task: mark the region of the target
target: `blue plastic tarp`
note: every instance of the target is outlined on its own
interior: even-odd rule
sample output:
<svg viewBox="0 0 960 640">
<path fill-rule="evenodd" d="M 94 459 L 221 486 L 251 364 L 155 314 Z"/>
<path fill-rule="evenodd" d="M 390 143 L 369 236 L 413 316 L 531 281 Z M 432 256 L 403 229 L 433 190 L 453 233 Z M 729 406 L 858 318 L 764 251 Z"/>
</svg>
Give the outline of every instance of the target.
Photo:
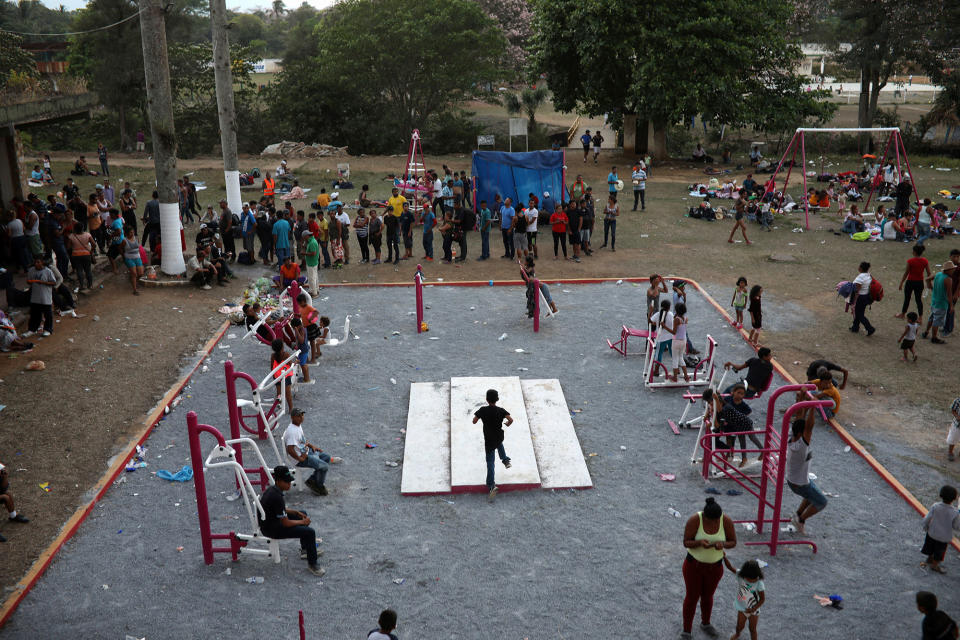
<svg viewBox="0 0 960 640">
<path fill-rule="evenodd" d="M 548 192 L 556 200 L 568 201 L 563 180 L 564 152 L 544 150 L 531 152 L 518 152 L 514 153 L 490 151 L 474 151 L 472 155 L 472 174 L 476 179 L 476 206 L 485 199 L 491 207 L 498 193 L 504 201 L 508 196 L 517 204 L 526 205 L 531 192 L 542 200 L 544 192 Z"/>
</svg>

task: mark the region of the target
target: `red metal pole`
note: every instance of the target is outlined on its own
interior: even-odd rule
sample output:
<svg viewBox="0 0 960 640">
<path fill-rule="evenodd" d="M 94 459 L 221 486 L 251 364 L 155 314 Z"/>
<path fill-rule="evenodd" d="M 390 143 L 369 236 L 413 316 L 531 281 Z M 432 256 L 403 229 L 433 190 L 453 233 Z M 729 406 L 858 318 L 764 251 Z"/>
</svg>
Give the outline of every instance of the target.
<svg viewBox="0 0 960 640">
<path fill-rule="evenodd" d="M 805 137 L 804 132 L 800 131 L 800 137 L 803 183 L 803 196 L 805 204 L 805 223 L 806 229 L 809 229 L 809 199 L 807 195 L 806 157 L 805 152 Z"/>
<path fill-rule="evenodd" d="M 422 333 L 423 321 L 424 317 L 423 302 L 422 267 L 418 263 L 415 275 L 416 314 L 417 330 L 417 334 Z"/>
<path fill-rule="evenodd" d="M 299 628 L 300 640 L 305 640 L 306 636 L 305 633 L 304 614 L 301 609 L 299 612 Z"/>
<path fill-rule="evenodd" d="M 197 510 L 199 522 L 204 563 L 208 565 L 213 564 L 213 551 L 208 507 L 204 473 L 203 456 L 200 447 L 197 414 L 191 410 L 187 415 L 187 423 L 188 437 L 191 455 L 191 461 L 193 468 Z"/>
<path fill-rule="evenodd" d="M 535 300 L 534 305 L 534 331 L 538 333 L 540 324 L 540 292 L 539 285 L 540 283 L 538 279 L 534 278 L 533 283 Z"/>
<path fill-rule="evenodd" d="M 236 376 L 234 366 L 231 359 L 224 363 L 224 369 L 226 385 L 226 391 L 231 439 L 236 439 L 241 437 L 240 426 L 240 412 L 237 404 L 236 387 Z M 243 467 L 242 446 L 236 442 L 233 446 L 236 456 L 236 461 Z M 239 482 L 237 486 L 239 490 Z"/>
<path fill-rule="evenodd" d="M 785 180 L 783 188 L 783 193 L 785 196 L 787 192 L 787 188 L 792 171 L 795 164 L 795 160 L 798 150 L 798 146 L 791 141 L 791 143 L 793 146 L 793 153 L 791 157 L 791 160 Z"/>
<path fill-rule="evenodd" d="M 791 139 L 791 141 L 786 149 L 773 175 L 774 185 L 775 189 L 776 179 L 782 167 L 787 154 L 792 146 L 797 135 L 796 131 L 794 135 Z M 763 195 L 764 199 L 769 191 L 765 189 L 765 190 Z M 789 169 L 788 171 L 788 179 L 789 177 Z M 763 198 L 760 199 L 763 201 Z"/>
<path fill-rule="evenodd" d="M 919 205 L 920 201 L 916 185 L 910 165 L 906 149 L 899 131 L 898 129 L 895 133 L 897 138 L 897 142 L 903 149 L 904 160 L 907 166 L 907 170 L 909 174 L 911 183 L 914 189 L 916 201 Z"/>
<path fill-rule="evenodd" d="M 866 211 L 870 203 L 877 183 L 881 177 L 879 170 L 874 180 L 871 180 L 871 187 L 870 192 L 864 206 L 864 211 Z M 887 144 L 880 163 L 881 169 L 888 153 L 890 145 L 894 138 L 896 132 L 891 132 L 888 138 Z"/>
</svg>

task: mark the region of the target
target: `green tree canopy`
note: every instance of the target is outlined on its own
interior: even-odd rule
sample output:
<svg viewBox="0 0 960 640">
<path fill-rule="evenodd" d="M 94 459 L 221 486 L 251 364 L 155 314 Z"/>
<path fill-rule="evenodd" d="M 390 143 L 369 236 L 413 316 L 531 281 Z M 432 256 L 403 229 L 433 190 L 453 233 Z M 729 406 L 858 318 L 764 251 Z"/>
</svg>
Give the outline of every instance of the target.
<svg viewBox="0 0 960 640">
<path fill-rule="evenodd" d="M 32 55 L 28 52 L 21 48 L 22 38 L 9 32 L 0 31 L 0 91 L 5 87 L 12 74 L 16 74 L 31 77 L 37 75 L 37 67 Z"/>
<path fill-rule="evenodd" d="M 640 3 L 618 0 L 605 3 L 586 3 L 575 0 L 535 0 L 535 69 L 546 72 L 556 106 L 564 110 L 579 109 L 593 115 L 604 113 L 631 113 L 652 120 L 658 135 L 654 155 L 666 155 L 663 135 L 668 125 L 698 114 L 714 124 L 771 126 L 770 108 L 796 113 L 798 124 L 804 117 L 824 114 L 815 94 L 805 92 L 793 70 L 800 57 L 799 47 L 787 38 L 785 26 L 791 17 L 792 5 L 772 0 L 675 0 L 670 3 Z"/>
<path fill-rule="evenodd" d="M 349 145 L 355 154 L 405 149 L 411 130 L 418 127 L 426 136 L 427 122 L 438 122 L 478 86 L 498 78 L 500 57 L 506 43 L 496 24 L 474 3 L 467 0 L 428 0 L 412 3 L 401 0 L 344 0 L 325 12 L 312 35 L 317 54 L 284 60 L 284 71 L 272 86 L 270 104 L 281 136 L 294 134 L 308 140 Z"/>
</svg>

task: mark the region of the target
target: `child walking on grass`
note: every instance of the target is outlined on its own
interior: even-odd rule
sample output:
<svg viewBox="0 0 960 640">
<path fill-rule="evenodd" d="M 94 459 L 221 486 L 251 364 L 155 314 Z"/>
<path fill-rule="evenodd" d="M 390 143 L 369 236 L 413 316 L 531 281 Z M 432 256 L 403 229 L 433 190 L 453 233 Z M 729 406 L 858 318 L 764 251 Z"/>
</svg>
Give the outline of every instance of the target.
<svg viewBox="0 0 960 640">
<path fill-rule="evenodd" d="M 919 325 L 917 312 L 911 312 L 907 314 L 907 323 L 902 334 L 898 340 L 903 354 L 900 359 L 902 361 L 907 361 L 908 353 L 912 355 L 912 360 L 916 361 L 918 357 L 915 348 L 915 342 Z"/>
<path fill-rule="evenodd" d="M 923 529 L 926 533 L 924 544 L 920 552 L 927 555 L 926 561 L 920 565 L 942 574 L 947 572 L 941 565 L 948 545 L 952 539 L 954 530 L 960 530 L 960 514 L 954 504 L 957 500 L 958 492 L 954 486 L 944 485 L 941 489 L 939 494 L 941 501 L 932 506 L 922 520 Z"/>
<path fill-rule="evenodd" d="M 747 560 L 738 572 L 726 556 L 722 559 L 729 570 L 737 575 L 738 591 L 735 605 L 737 613 L 736 631 L 729 640 L 737 640 L 746 625 L 748 627 L 751 640 L 757 640 L 758 609 L 765 603 L 765 595 L 762 571 L 757 560 Z"/>
<path fill-rule="evenodd" d="M 735 311 L 736 317 L 734 325 L 737 329 L 742 328 L 743 324 L 743 312 L 746 307 L 748 294 L 747 287 L 747 278 L 740 276 L 737 281 L 735 289 L 731 303 Z"/>
<path fill-rule="evenodd" d="M 748 341 L 755 346 L 759 348 L 759 340 L 762 327 L 762 315 L 761 300 L 763 288 L 759 285 L 755 285 L 750 289 L 749 300 L 749 311 L 751 319 L 751 331 L 748 337 Z"/>
</svg>

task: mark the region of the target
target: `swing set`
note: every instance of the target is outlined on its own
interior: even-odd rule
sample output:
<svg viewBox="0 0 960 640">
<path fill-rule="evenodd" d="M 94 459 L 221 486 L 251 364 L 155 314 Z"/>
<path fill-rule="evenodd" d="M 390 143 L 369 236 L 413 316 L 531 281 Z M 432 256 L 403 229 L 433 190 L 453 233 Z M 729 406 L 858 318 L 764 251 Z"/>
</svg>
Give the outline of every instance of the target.
<svg viewBox="0 0 960 640">
<path fill-rule="evenodd" d="M 809 220 L 810 204 L 807 195 L 807 174 L 806 135 L 826 133 L 888 133 L 887 139 L 880 162 L 882 167 L 888 158 L 896 158 L 897 175 L 909 179 L 918 202 L 919 198 L 916 185 L 913 179 L 906 150 L 899 127 L 889 128 L 797 128 L 778 165 L 764 191 L 763 200 L 772 192 L 777 191 L 777 178 L 790 156 L 781 192 L 785 194 L 798 152 L 800 156 L 800 171 L 802 175 L 805 218 L 805 228 L 810 229 Z M 864 210 L 868 207 L 879 180 L 873 179 L 871 183 L 869 194 L 864 205 Z M 822 174 L 823 156 L 820 156 Z M 906 165 L 906 174 L 902 169 L 902 165 Z"/>
</svg>

